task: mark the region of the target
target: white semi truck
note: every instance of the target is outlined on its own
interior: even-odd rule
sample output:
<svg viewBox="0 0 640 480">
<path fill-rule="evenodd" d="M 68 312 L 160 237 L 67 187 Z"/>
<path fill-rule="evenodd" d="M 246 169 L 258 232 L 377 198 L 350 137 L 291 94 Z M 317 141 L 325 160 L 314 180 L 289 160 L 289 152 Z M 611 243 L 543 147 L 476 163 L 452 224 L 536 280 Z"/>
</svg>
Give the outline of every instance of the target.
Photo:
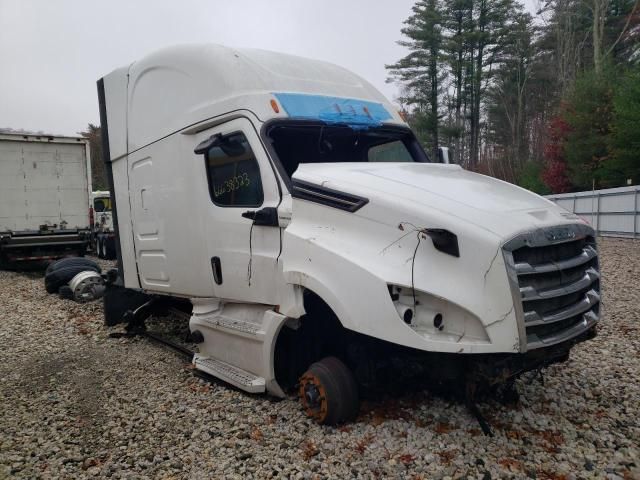
<svg viewBox="0 0 640 480">
<path fill-rule="evenodd" d="M 0 133 L 0 264 L 13 264 L 34 261 L 47 261 L 69 255 L 83 255 L 90 240 L 90 212 L 91 174 L 88 141 L 83 138 L 30 134 Z"/>
<path fill-rule="evenodd" d="M 92 249 L 99 258 L 107 259 L 111 259 L 115 258 L 115 234 L 113 228 L 113 223 L 111 201 L 109 191 L 93 191 L 92 196 Z"/>
<path fill-rule="evenodd" d="M 463 385 L 470 396 L 477 388 L 511 380 L 522 372 L 567 359 L 573 344 L 592 337 L 599 318 L 600 278 L 594 230 L 585 221 L 525 189 L 448 164 L 432 163 L 394 107 L 369 83 L 345 69 L 327 63 L 271 52 L 204 45 L 167 48 L 112 72 L 97 82 L 107 171 L 110 181 L 119 275 L 105 299 L 109 324 L 128 307 L 127 320 L 140 321 L 164 298 L 181 298 L 191 303 L 190 331 L 199 348 L 193 359 L 195 367 L 249 392 L 267 392 L 280 397 L 295 388 L 307 414 L 322 423 L 338 423 L 356 416 L 359 388 L 380 382 L 384 377 L 413 376 Z"/>
</svg>

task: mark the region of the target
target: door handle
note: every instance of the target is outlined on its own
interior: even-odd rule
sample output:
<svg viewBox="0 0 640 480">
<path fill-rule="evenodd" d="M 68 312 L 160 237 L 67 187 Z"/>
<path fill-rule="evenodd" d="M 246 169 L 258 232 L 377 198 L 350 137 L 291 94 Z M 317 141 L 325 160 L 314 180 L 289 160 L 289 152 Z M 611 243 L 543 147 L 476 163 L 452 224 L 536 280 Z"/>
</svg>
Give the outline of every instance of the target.
<svg viewBox="0 0 640 480">
<path fill-rule="evenodd" d="M 279 226 L 277 212 L 277 208 L 273 207 L 265 207 L 259 210 L 251 211 L 251 210 L 243 212 L 241 215 L 244 218 L 251 219 L 254 225 L 261 226 L 272 226 L 276 227 Z"/>
<path fill-rule="evenodd" d="M 219 257 L 216 256 L 211 258 L 211 263 L 214 279 L 216 283 L 216 284 L 221 285 L 223 281 L 222 278 L 221 262 Z"/>
</svg>

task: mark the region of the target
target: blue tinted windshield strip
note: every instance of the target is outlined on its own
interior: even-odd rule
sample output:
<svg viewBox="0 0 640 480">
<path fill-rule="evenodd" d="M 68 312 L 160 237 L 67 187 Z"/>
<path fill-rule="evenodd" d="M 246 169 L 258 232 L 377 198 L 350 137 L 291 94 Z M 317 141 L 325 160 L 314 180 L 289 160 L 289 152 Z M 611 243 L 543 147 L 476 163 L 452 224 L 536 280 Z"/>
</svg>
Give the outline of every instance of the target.
<svg viewBox="0 0 640 480">
<path fill-rule="evenodd" d="M 290 118 L 298 118 L 319 120 L 329 123 L 347 124 L 355 128 L 362 127 L 381 126 L 384 121 L 392 119 L 391 113 L 380 103 L 355 99 L 327 96 L 292 93 L 273 93 Z"/>
</svg>

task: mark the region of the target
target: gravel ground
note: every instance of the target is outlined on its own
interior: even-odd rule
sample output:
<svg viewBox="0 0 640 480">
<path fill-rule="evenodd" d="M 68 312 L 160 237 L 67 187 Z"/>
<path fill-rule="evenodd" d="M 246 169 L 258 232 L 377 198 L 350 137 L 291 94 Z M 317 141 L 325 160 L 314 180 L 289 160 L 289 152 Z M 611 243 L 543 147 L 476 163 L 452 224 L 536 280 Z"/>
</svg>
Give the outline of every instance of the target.
<svg viewBox="0 0 640 480">
<path fill-rule="evenodd" d="M 337 429 L 315 425 L 305 418 L 295 400 L 279 401 L 243 393 L 219 383 L 210 383 L 194 376 L 188 363 L 174 353 L 144 339 L 112 339 L 102 324 L 101 303 L 80 305 L 46 294 L 40 274 L 0 271 L 0 477 L 37 478 L 272 478 L 537 478 L 566 479 L 577 478 L 640 478 L 640 288 L 640 242 L 603 238 L 600 245 L 605 294 L 605 316 L 596 339 L 576 347 L 569 362 L 548 368 L 543 381 L 519 382 L 520 404 L 508 408 L 492 401 L 480 405 L 496 431 L 493 438 L 484 437 L 463 405 L 425 392 L 367 404 L 356 422 Z"/>
</svg>

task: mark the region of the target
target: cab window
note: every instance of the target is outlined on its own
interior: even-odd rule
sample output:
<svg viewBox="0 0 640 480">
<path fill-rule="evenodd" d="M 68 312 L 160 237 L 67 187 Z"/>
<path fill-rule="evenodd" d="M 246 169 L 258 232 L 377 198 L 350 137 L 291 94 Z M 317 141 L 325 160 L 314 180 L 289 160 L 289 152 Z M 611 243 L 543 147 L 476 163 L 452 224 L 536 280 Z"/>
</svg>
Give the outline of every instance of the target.
<svg viewBox="0 0 640 480">
<path fill-rule="evenodd" d="M 102 212 L 111 211 L 111 205 L 110 198 L 98 198 L 94 199 L 94 210 L 97 212 Z"/>
<path fill-rule="evenodd" d="M 263 191 L 258 163 L 246 137 L 242 132 L 236 132 L 225 136 L 207 151 L 205 158 L 210 195 L 213 202 L 217 205 L 225 207 L 257 207 L 263 203 Z"/>
<path fill-rule="evenodd" d="M 368 151 L 368 162 L 412 162 L 414 161 L 410 153 L 403 142 L 399 140 L 389 142 L 371 147 Z"/>
</svg>

